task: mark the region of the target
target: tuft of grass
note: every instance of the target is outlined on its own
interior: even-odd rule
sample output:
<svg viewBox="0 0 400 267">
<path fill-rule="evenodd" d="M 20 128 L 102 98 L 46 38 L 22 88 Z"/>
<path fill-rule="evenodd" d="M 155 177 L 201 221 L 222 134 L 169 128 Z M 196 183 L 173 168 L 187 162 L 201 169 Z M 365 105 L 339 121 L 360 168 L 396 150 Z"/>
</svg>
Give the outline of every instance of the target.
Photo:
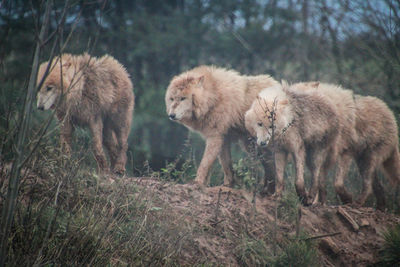
<svg viewBox="0 0 400 267">
<path fill-rule="evenodd" d="M 286 222 L 291 223 L 295 223 L 298 215 L 298 207 L 300 204 L 299 198 L 294 190 L 285 190 L 282 196 L 279 201 L 278 206 L 278 218 Z"/>
<path fill-rule="evenodd" d="M 379 260 L 377 265 L 375 266 L 400 266 L 400 224 L 398 224 L 393 227 L 389 229 L 383 234 L 384 239 L 384 243 L 379 253 Z"/>
<path fill-rule="evenodd" d="M 270 260 L 271 256 L 269 252 L 269 248 L 263 240 L 256 239 L 249 236 L 243 231 L 240 241 L 235 250 L 235 254 L 238 262 L 241 266 L 266 266 Z"/>
<path fill-rule="evenodd" d="M 320 266 L 317 251 L 312 243 L 310 242 L 298 240 L 295 240 L 290 242 L 283 247 L 283 253 L 280 255 L 272 262 L 271 266 L 282 267 L 292 266 L 301 267 L 305 267 Z"/>
</svg>

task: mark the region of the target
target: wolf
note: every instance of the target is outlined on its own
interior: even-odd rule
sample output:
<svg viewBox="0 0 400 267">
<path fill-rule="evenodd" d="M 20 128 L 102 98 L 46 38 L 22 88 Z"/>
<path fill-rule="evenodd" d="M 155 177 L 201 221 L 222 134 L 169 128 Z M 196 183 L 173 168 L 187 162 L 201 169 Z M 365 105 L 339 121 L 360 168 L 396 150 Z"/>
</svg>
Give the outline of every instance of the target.
<svg viewBox="0 0 400 267">
<path fill-rule="evenodd" d="M 296 180 L 295 185 L 297 193 L 305 205 L 315 202 L 315 196 L 308 197 L 304 183 L 304 169 L 305 163 L 311 171 L 313 184 L 311 191 L 316 192 L 319 188 L 319 180 L 320 173 L 326 161 L 330 161 L 329 157 L 336 158 L 336 144 L 339 133 L 339 121 L 334 103 L 322 95 L 316 90 L 300 90 L 297 84 L 290 86 L 284 81 L 282 84 L 263 90 L 253 102 L 251 108 L 245 113 L 245 124 L 248 131 L 254 133 L 257 139 L 257 144 L 268 148 L 275 152 L 275 169 L 277 181 L 275 195 L 280 196 L 284 188 L 283 179 L 284 170 L 289 154 L 293 156 L 296 172 Z"/>
<path fill-rule="evenodd" d="M 348 172 L 352 159 L 354 159 L 358 167 L 363 183 L 363 188 L 360 197 L 356 200 L 355 205 L 360 206 L 364 205 L 368 197 L 374 192 L 377 199 L 378 208 L 383 210 L 384 201 L 384 197 L 378 194 L 383 192 L 380 185 L 377 181 L 377 170 L 382 170 L 385 175 L 393 185 L 400 183 L 400 160 L 398 144 L 398 128 L 394 114 L 384 102 L 376 97 L 355 95 L 354 99 L 355 107 L 355 129 L 356 135 L 348 141 L 350 143 L 349 150 L 342 156 L 338 164 L 341 171 L 337 176 L 335 183 L 335 189 L 343 203 L 352 203 L 352 196 L 343 186 L 345 176 Z"/>
<path fill-rule="evenodd" d="M 383 188 L 377 176 L 377 172 L 380 168 L 393 184 L 400 183 L 400 164 L 398 148 L 398 129 L 394 115 L 383 101 L 375 97 L 355 95 L 351 90 L 345 89 L 340 86 L 336 85 L 317 82 L 307 82 L 294 85 L 295 89 L 300 90 L 316 90 L 322 95 L 330 99 L 335 105 L 339 121 L 339 136 L 336 144 L 337 158 L 326 162 L 320 177 L 319 199 L 321 203 L 325 203 L 326 199 L 326 191 L 324 181 L 328 170 L 332 168 L 336 162 L 335 182 L 334 187 L 343 204 L 352 203 L 353 199 L 352 195 L 345 189 L 344 182 L 350 166 L 354 159 L 363 181 L 363 189 L 360 197 L 353 203 L 357 206 L 363 205 L 370 194 L 373 192 L 377 201 L 377 208 L 383 210 L 385 207 L 385 202 Z"/>
<path fill-rule="evenodd" d="M 244 122 L 244 115 L 260 91 L 265 88 L 278 84 L 270 75 L 247 76 L 241 75 L 237 71 L 212 66 L 199 66 L 172 78 L 165 95 L 166 111 L 170 119 L 183 125 L 193 131 L 199 132 L 206 142 L 205 150 L 195 178 L 196 183 L 203 185 L 208 183 L 207 178 L 209 170 L 217 156 L 224 172 L 224 185 L 232 186 L 234 182 L 230 148 L 230 144 L 238 139 L 242 140 L 246 148 L 249 144 L 248 136 Z M 263 161 L 266 177 L 264 186 L 269 187 L 274 182 L 268 177 L 270 170 L 267 163 Z M 271 192 L 273 189 L 268 188 Z"/>
<path fill-rule="evenodd" d="M 65 152 L 69 154 L 71 150 L 72 135 L 76 126 L 88 127 L 92 133 L 94 155 L 100 172 L 106 172 L 110 171 L 103 148 L 103 144 L 109 153 L 111 169 L 114 173 L 121 174 L 125 172 L 127 141 L 130 130 L 134 107 L 134 96 L 132 83 L 126 70 L 119 62 L 109 55 L 98 58 L 86 54 L 79 55 L 64 54 L 58 57 L 54 58 L 52 62 L 45 62 L 40 65 L 38 73 L 37 82 L 39 89 L 37 96 L 37 109 L 42 110 L 54 110 L 60 123 L 61 143 Z"/>
</svg>

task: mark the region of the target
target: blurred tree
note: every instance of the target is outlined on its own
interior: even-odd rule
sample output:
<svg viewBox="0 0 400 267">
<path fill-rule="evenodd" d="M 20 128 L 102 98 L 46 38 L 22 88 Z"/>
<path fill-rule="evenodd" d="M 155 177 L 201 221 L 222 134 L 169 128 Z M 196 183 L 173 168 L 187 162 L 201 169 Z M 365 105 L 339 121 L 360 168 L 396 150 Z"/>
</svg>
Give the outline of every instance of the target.
<svg viewBox="0 0 400 267">
<path fill-rule="evenodd" d="M 341 1 L 295 0 L 242 0 L 238 1 L 174 0 L 159 1 L 137 0 L 93 1 L 73 0 L 64 27 L 64 39 L 70 38 L 66 52 L 79 53 L 87 51 L 96 56 L 111 54 L 123 64 L 131 75 L 136 96 L 136 107 L 129 149 L 130 171 L 141 170 L 144 162 L 148 161 L 153 169 L 158 170 L 175 159 L 182 149 L 188 132 L 185 128 L 168 120 L 165 111 L 164 94 L 169 82 L 174 75 L 201 64 L 211 64 L 235 69 L 245 74 L 269 73 L 276 78 L 291 81 L 319 80 L 342 84 L 361 93 L 377 95 L 384 98 L 396 111 L 400 111 L 400 89 L 399 1 L 389 0 L 379 1 L 369 0 Z M 30 70 L 30 60 L 33 49 L 34 31 L 40 19 L 38 10 L 43 10 L 43 1 L 5 1 L 0 3 L 0 133 L 5 133 L 13 118 L 12 111 L 22 106 L 22 91 Z M 51 16 L 50 30 L 55 28 L 61 11 L 55 11 Z M 196 141 L 195 153 L 202 153 L 202 144 Z M 55 10 L 61 10 L 62 1 L 55 1 Z M 41 120 L 43 115 L 34 113 L 35 121 Z M 46 59 L 51 51 L 45 51 L 42 60 Z M 3 149 L 1 153 L 5 156 L 7 149 Z M 72 36 L 66 35 L 74 29 Z"/>
</svg>

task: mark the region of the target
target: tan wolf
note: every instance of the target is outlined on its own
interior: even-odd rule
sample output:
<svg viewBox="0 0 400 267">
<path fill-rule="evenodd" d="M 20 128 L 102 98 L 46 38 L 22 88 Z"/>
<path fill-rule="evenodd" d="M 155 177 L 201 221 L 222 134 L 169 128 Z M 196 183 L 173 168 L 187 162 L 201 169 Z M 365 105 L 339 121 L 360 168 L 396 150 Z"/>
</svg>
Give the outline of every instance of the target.
<svg viewBox="0 0 400 267">
<path fill-rule="evenodd" d="M 55 57 L 51 63 L 45 62 L 40 65 L 37 82 L 40 87 L 37 98 L 37 107 L 41 110 L 55 109 L 56 114 L 61 126 L 61 143 L 66 152 L 70 154 L 71 140 L 75 126 L 88 127 L 92 133 L 94 154 L 100 171 L 108 172 L 109 168 L 103 148 L 103 144 L 108 151 L 112 170 L 116 173 L 121 174 L 125 173 L 126 153 L 128 147 L 127 140 L 130 130 L 134 106 L 133 85 L 125 68 L 111 56 L 107 55 L 100 58 L 92 57 L 86 53 L 81 55 L 64 54 L 60 57 Z"/>
<path fill-rule="evenodd" d="M 244 123 L 244 115 L 259 92 L 263 89 L 278 84 L 275 80 L 268 75 L 250 76 L 244 76 L 235 71 L 211 66 L 200 66 L 174 77 L 171 81 L 165 94 L 166 110 L 170 119 L 184 125 L 191 130 L 199 132 L 206 141 L 206 145 L 202 160 L 197 171 L 195 182 L 203 185 L 207 183 L 208 172 L 214 161 L 218 157 L 224 172 L 224 185 L 228 186 L 232 186 L 233 182 L 233 173 L 231 160 L 230 143 L 240 138 L 244 143 L 248 143 L 247 135 Z M 263 162 L 266 174 L 266 187 L 271 180 L 268 177 L 270 171 L 267 166 L 266 162 Z"/>
<path fill-rule="evenodd" d="M 367 199 L 374 190 L 378 203 L 378 208 L 382 209 L 383 196 L 378 195 L 382 189 L 376 188 L 381 186 L 376 181 L 377 170 L 381 169 L 393 184 L 400 184 L 400 161 L 398 143 L 398 127 L 393 113 L 383 101 L 375 97 L 356 95 L 354 99 L 355 105 L 355 126 L 356 136 L 350 140 L 350 149 L 347 153 L 343 155 L 339 163 L 341 172 L 337 177 L 335 184 L 336 190 L 342 201 L 346 203 L 352 202 L 352 196 L 345 189 L 343 185 L 343 180 L 348 171 L 352 157 L 356 161 L 363 183 L 363 189 L 360 197 L 356 202 L 357 205 L 363 205 Z"/>
<path fill-rule="evenodd" d="M 295 163 L 296 175 L 295 187 L 299 196 L 305 204 L 310 204 L 315 201 L 315 196 L 308 197 L 304 183 L 304 165 L 306 163 L 311 172 L 313 184 L 311 191 L 316 192 L 319 188 L 319 180 L 320 173 L 326 161 L 330 161 L 329 157 L 336 158 L 336 144 L 339 132 L 339 127 L 338 115 L 335 107 L 333 103 L 315 90 L 299 90 L 296 84 L 289 87 L 284 81 L 282 84 L 263 90 L 246 113 L 245 118 L 246 127 L 249 132 L 255 133 L 258 145 L 267 147 L 275 151 L 275 168 L 277 180 L 276 189 L 276 193 L 278 196 L 282 193 L 284 185 L 283 180 L 284 169 L 289 154 L 291 154 Z"/>
<path fill-rule="evenodd" d="M 313 198 L 318 193 L 316 200 L 318 200 L 322 203 L 326 203 L 326 192 L 325 179 L 328 174 L 328 170 L 333 168 L 336 162 L 338 163 L 336 169 L 335 186 L 336 192 L 340 193 L 344 189 L 343 176 L 343 166 L 345 166 L 344 160 L 348 160 L 347 156 L 352 150 L 352 145 L 356 137 L 355 122 L 356 124 L 356 109 L 353 92 L 351 90 L 345 89 L 340 86 L 331 84 L 316 82 L 303 82 L 292 85 L 292 89 L 301 90 L 317 90 L 319 94 L 333 102 L 338 116 L 338 126 L 339 134 L 336 145 L 337 158 L 333 158 L 333 154 L 325 163 L 319 179 L 319 192 L 316 192 L 316 187 L 312 186 L 310 193 L 310 197 Z"/>
<path fill-rule="evenodd" d="M 353 196 L 344 188 L 344 180 L 348 172 L 352 159 L 355 159 L 357 165 L 363 181 L 363 191 L 360 197 L 356 202 L 357 205 L 363 205 L 370 194 L 374 192 L 377 202 L 377 209 L 384 209 L 385 205 L 384 192 L 377 176 L 377 171 L 380 167 L 394 184 L 400 182 L 400 162 L 398 148 L 398 129 L 395 118 L 393 114 L 384 102 L 374 97 L 365 97 L 355 94 L 351 91 L 336 85 L 315 82 L 297 83 L 295 89 L 302 90 L 309 90 L 316 89 L 321 94 L 330 99 L 335 105 L 339 120 L 339 136 L 336 149 L 338 154 L 336 163 L 335 184 L 335 190 L 343 203 L 352 203 Z M 320 200 L 323 204 L 326 199 L 326 192 L 324 180 L 327 175 L 327 171 L 332 165 L 336 161 L 327 162 L 330 166 L 324 166 L 323 172 L 320 176 Z"/>
</svg>

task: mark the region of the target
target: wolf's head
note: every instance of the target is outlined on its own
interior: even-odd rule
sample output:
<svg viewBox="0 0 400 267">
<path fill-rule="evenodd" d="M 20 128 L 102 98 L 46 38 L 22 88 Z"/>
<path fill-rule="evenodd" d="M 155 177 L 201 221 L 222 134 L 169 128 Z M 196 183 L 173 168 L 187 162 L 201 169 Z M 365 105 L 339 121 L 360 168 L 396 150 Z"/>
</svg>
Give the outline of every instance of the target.
<svg viewBox="0 0 400 267">
<path fill-rule="evenodd" d="M 165 96 L 166 108 L 167 113 L 170 119 L 179 122 L 191 121 L 195 119 L 199 119 L 210 110 L 211 106 L 215 105 L 217 96 L 205 88 L 208 86 L 206 85 L 205 76 L 203 75 L 184 74 L 176 77 L 172 80 L 168 88 Z"/>
<path fill-rule="evenodd" d="M 75 57 L 65 53 L 62 57 L 54 58 L 52 63 L 46 62 L 42 63 L 39 68 L 37 80 L 37 87 L 42 82 L 37 95 L 37 105 L 38 109 L 42 110 L 55 109 L 57 104 L 59 101 L 61 96 L 72 90 L 72 88 L 76 88 L 83 85 L 82 73 L 76 70 L 76 67 L 73 60 Z"/>
<path fill-rule="evenodd" d="M 257 145 L 264 146 L 268 145 L 272 138 L 272 134 L 275 134 L 275 137 L 279 136 L 289 125 L 293 118 L 290 106 L 290 104 L 280 86 L 278 87 L 265 88 L 257 97 L 254 101 L 250 109 L 245 113 L 245 126 L 249 133 L 257 138 Z"/>
</svg>

